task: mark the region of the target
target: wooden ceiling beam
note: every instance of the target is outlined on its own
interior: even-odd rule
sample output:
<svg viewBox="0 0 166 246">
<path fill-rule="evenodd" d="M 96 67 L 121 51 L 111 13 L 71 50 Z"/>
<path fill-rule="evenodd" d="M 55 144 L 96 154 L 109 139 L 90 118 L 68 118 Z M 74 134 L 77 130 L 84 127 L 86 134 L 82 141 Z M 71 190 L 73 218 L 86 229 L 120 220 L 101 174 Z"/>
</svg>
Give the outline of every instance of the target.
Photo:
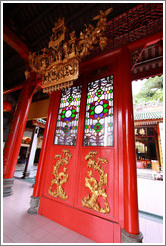
<svg viewBox="0 0 166 246">
<path fill-rule="evenodd" d="M 8 90 L 3 91 L 3 95 L 6 95 L 19 90 L 23 88 L 23 86 L 26 81 L 23 82 L 23 83 Z M 42 81 L 41 78 L 40 78 L 36 80 L 31 84 L 36 85 L 39 87 L 43 86 L 42 85 Z"/>
<path fill-rule="evenodd" d="M 68 24 L 78 17 L 78 16 L 82 15 L 92 8 L 93 8 L 98 4 L 94 3 L 96 4 L 86 4 L 85 7 L 81 8 L 78 12 L 77 10 L 77 13 L 73 15 L 67 20 L 65 20 L 67 24 Z M 33 47 L 38 44 L 38 43 L 43 41 L 45 39 L 49 37 L 47 36 L 50 36 L 52 32 L 52 29 L 51 29 L 41 37 L 33 42 L 31 45 L 31 47 Z"/>
<path fill-rule="evenodd" d="M 12 8 L 11 15 L 14 16 L 20 12 L 25 5 L 25 3 L 18 3 L 14 5 L 16 5 L 16 6 L 13 10 Z"/>
<path fill-rule="evenodd" d="M 50 5 L 49 3 L 49 7 L 44 10 L 46 11 L 44 11 L 40 14 L 28 24 L 23 28 L 23 32 L 25 32 L 29 29 L 34 25 L 36 25 L 36 23 L 42 20 L 45 16 L 49 14 L 50 10 L 51 11 L 56 7 L 57 9 L 57 5 L 56 4 L 52 4 Z"/>
<path fill-rule="evenodd" d="M 19 53 L 22 58 L 26 61 L 29 61 L 29 59 L 28 55 L 30 51 L 29 50 L 25 44 L 24 45 L 23 41 L 18 38 L 8 27 L 4 25 L 3 28 L 3 40 L 18 53 Z"/>
<path fill-rule="evenodd" d="M 132 73 L 131 77 L 131 81 L 141 80 L 147 78 L 157 76 L 159 76 L 163 74 L 163 67 L 159 67 L 159 68 L 152 69 L 142 72 L 134 74 Z"/>
</svg>

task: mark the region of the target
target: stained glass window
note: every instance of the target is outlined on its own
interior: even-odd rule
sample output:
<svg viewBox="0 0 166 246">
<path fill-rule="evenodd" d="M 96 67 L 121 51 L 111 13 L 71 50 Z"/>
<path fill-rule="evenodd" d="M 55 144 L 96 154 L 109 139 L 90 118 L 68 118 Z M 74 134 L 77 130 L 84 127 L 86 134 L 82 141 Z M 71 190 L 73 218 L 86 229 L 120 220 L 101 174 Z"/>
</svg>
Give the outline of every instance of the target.
<svg viewBox="0 0 166 246">
<path fill-rule="evenodd" d="M 86 111 L 84 131 L 84 135 L 83 146 L 113 146 L 113 75 L 106 77 L 96 81 L 88 83 L 88 91 L 87 96 Z"/>
<path fill-rule="evenodd" d="M 62 94 L 60 103 L 58 116 L 55 134 L 54 144 L 63 145 L 76 145 L 77 132 L 79 116 L 80 106 L 81 94 L 82 86 L 76 86 L 78 87 L 73 87 L 66 89 L 62 90 Z"/>
</svg>

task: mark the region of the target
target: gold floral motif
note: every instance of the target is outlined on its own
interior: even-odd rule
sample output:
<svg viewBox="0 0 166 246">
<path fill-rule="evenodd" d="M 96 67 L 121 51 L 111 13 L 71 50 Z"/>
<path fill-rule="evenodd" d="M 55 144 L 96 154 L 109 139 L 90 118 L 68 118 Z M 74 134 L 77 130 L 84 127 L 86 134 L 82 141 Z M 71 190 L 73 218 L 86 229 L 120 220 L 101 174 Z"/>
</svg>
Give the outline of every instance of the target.
<svg viewBox="0 0 166 246">
<path fill-rule="evenodd" d="M 90 151 L 88 155 L 87 154 L 85 158 L 86 162 L 88 159 L 88 167 L 92 169 L 89 171 L 88 172 L 88 177 L 85 177 L 85 187 L 89 189 L 91 194 L 89 194 L 85 197 L 82 200 L 82 205 L 85 207 L 96 210 L 97 211 L 103 213 L 109 213 L 110 211 L 109 204 L 107 200 L 107 196 L 106 191 L 103 187 L 105 185 L 107 185 L 107 173 L 105 173 L 103 167 L 101 167 L 101 164 L 108 164 L 108 160 L 104 158 L 98 158 L 98 161 L 95 160 L 95 155 L 97 155 L 97 152 L 95 151 Z M 93 177 L 93 173 L 92 168 L 95 170 L 97 170 L 100 177 L 100 180 L 98 181 Z M 103 208 L 98 204 L 97 200 L 100 196 L 103 198 L 105 207 Z"/>
<path fill-rule="evenodd" d="M 70 39 L 67 39 L 67 30 L 64 19 L 59 18 L 57 23 L 55 23 L 55 27 L 52 29 L 52 33 L 48 47 L 41 50 L 40 54 L 32 53 L 29 54 L 29 66 L 37 73 L 42 74 L 42 82 L 43 92 L 50 92 L 58 90 L 63 88 L 70 87 L 77 78 L 78 80 L 79 72 L 79 63 L 81 59 L 90 54 L 91 50 L 93 50 L 97 44 L 103 51 L 107 44 L 107 39 L 105 36 L 105 32 L 107 21 L 107 16 L 112 10 L 112 8 L 105 11 L 105 12 L 101 10 L 99 15 L 93 18 L 93 20 L 98 20 L 96 28 L 90 24 L 85 30 L 80 32 L 80 37 L 76 39 L 75 30 L 69 34 Z"/>
<path fill-rule="evenodd" d="M 58 197 L 64 200 L 66 200 L 68 197 L 65 192 L 63 188 L 62 187 L 63 184 L 67 182 L 69 176 L 67 173 L 66 175 L 67 169 L 66 167 L 63 168 L 63 172 L 59 172 L 59 170 L 60 166 L 67 165 L 69 164 L 68 160 L 71 159 L 72 156 L 69 150 L 63 150 L 63 156 L 59 154 L 55 155 L 55 159 L 56 157 L 58 159 L 53 167 L 53 174 L 54 176 L 51 182 L 51 186 L 49 188 L 48 193 L 53 196 L 57 198 Z M 54 185 L 56 185 L 56 189 L 53 191 L 52 192 L 53 186 Z"/>
</svg>

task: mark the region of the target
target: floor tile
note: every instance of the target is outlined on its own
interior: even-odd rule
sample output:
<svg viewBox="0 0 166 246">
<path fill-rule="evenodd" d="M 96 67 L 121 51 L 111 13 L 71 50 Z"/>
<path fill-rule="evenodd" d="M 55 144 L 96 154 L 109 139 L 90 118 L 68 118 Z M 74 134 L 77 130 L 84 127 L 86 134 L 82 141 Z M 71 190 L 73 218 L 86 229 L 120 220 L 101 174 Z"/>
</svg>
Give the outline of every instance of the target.
<svg viewBox="0 0 166 246">
<path fill-rule="evenodd" d="M 37 240 L 40 240 L 41 238 L 47 234 L 48 234 L 48 232 L 41 228 L 39 228 L 34 230 L 29 234 Z"/>
<path fill-rule="evenodd" d="M 23 237 L 17 240 L 17 243 L 37 243 L 38 242 L 37 239 L 32 236 L 33 235 L 28 234 Z"/>
<path fill-rule="evenodd" d="M 75 242 L 76 243 L 91 243 L 95 244 L 96 242 L 93 241 L 81 235 Z"/>
<path fill-rule="evenodd" d="M 52 231 L 52 235 L 54 235 L 58 238 L 64 237 L 62 236 L 69 232 L 69 229 L 64 227 L 60 225 L 61 226 L 56 227 L 56 229 Z"/>
<path fill-rule="evenodd" d="M 5 231 L 4 234 L 10 239 L 14 242 L 19 242 L 19 240 L 26 236 L 27 234 L 28 236 L 28 234 L 18 227 L 17 226 L 13 226 L 13 227 L 12 229 L 8 227 Z"/>
<path fill-rule="evenodd" d="M 57 243 L 59 240 L 59 238 L 58 238 L 54 235 L 50 233 L 48 233 L 42 237 L 38 242 L 45 243 Z"/>
<path fill-rule="evenodd" d="M 60 244 L 67 243 L 76 244 L 78 243 L 95 244 L 95 242 L 73 231 L 68 229 L 57 223 L 43 216 L 39 215 L 32 215 L 27 213 L 27 211 L 30 206 L 30 196 L 32 195 L 33 189 L 32 185 L 28 183 L 19 180 L 15 180 L 13 188 L 14 192 L 12 196 L 4 198 L 3 209 L 3 227 L 4 243 L 55 243 Z M 139 217 L 140 230 L 143 234 L 144 238 L 142 243 L 163 243 L 163 224 L 156 221 L 147 219 L 145 216 Z"/>
<path fill-rule="evenodd" d="M 61 237 L 62 241 L 62 242 L 67 243 L 73 243 L 77 240 L 79 239 L 80 235 L 72 231 L 70 231 L 68 232 Z"/>
<path fill-rule="evenodd" d="M 15 243 L 13 241 L 4 234 L 3 237 L 3 243 Z"/>
<path fill-rule="evenodd" d="M 56 230 L 57 227 L 60 226 L 59 224 L 53 221 L 49 220 L 48 222 L 41 226 L 41 228 L 50 233 L 51 233 L 55 230 Z"/>
</svg>

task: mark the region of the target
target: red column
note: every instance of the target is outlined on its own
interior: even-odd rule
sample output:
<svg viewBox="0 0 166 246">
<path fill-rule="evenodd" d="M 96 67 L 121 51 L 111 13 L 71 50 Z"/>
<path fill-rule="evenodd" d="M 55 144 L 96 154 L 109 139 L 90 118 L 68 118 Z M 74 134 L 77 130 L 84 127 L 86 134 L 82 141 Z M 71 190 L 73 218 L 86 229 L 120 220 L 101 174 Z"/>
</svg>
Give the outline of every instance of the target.
<svg viewBox="0 0 166 246">
<path fill-rule="evenodd" d="M 130 54 L 128 49 L 125 46 L 121 51 L 120 57 L 119 57 L 118 94 L 119 113 L 118 114 L 119 120 L 118 118 L 119 126 L 119 134 L 121 135 L 122 142 L 119 143 L 119 165 L 122 166 L 123 173 L 124 205 L 124 228 L 126 232 L 135 235 L 139 234 L 138 206 L 137 193 L 137 181 L 136 164 L 135 145 L 134 128 L 133 109 L 132 98 L 131 77 Z"/>
<path fill-rule="evenodd" d="M 44 134 L 43 140 L 42 147 L 40 155 L 38 167 L 37 171 L 37 175 L 36 175 L 34 188 L 33 192 L 33 196 L 35 197 L 39 197 L 41 192 L 41 190 L 40 186 L 42 182 L 43 176 L 43 168 L 44 160 L 46 159 L 47 153 L 47 148 L 49 148 L 49 140 L 48 142 L 49 135 L 49 131 L 52 120 L 53 109 L 55 108 L 55 97 L 53 97 L 54 93 L 51 95 L 50 96 L 49 107 L 47 120 L 45 129 Z"/>
<path fill-rule="evenodd" d="M 52 143 L 52 141 L 50 141 L 51 134 L 55 134 L 54 133 L 50 133 L 50 129 L 52 129 L 51 125 L 55 123 L 52 121 L 52 117 L 55 112 L 55 106 L 56 102 L 60 99 L 61 91 L 57 92 L 56 91 L 56 96 L 55 98 L 55 93 L 52 93 L 50 96 L 49 107 L 48 111 L 48 115 L 45 129 L 44 134 L 42 147 L 40 155 L 38 167 L 36 176 L 35 180 L 34 191 L 33 189 L 33 194 L 31 197 L 30 204 L 30 208 L 28 209 L 28 213 L 32 214 L 36 214 L 38 213 L 40 198 L 42 195 L 43 188 L 42 188 L 44 181 L 45 175 L 44 168 L 44 164 L 48 162 L 45 161 L 48 159 L 48 154 L 46 154 L 50 151 L 47 151 Z"/>
<path fill-rule="evenodd" d="M 4 196 L 7 196 L 12 194 L 11 185 L 12 187 L 13 182 L 13 178 L 18 157 L 22 140 L 26 124 L 30 106 L 34 90 L 35 87 L 32 85 L 32 81 L 34 77 L 33 75 L 29 80 L 27 80 L 23 87 L 17 104 L 15 110 L 10 129 L 6 143 L 4 148 L 3 159 L 3 167 L 4 189 Z"/>
</svg>

